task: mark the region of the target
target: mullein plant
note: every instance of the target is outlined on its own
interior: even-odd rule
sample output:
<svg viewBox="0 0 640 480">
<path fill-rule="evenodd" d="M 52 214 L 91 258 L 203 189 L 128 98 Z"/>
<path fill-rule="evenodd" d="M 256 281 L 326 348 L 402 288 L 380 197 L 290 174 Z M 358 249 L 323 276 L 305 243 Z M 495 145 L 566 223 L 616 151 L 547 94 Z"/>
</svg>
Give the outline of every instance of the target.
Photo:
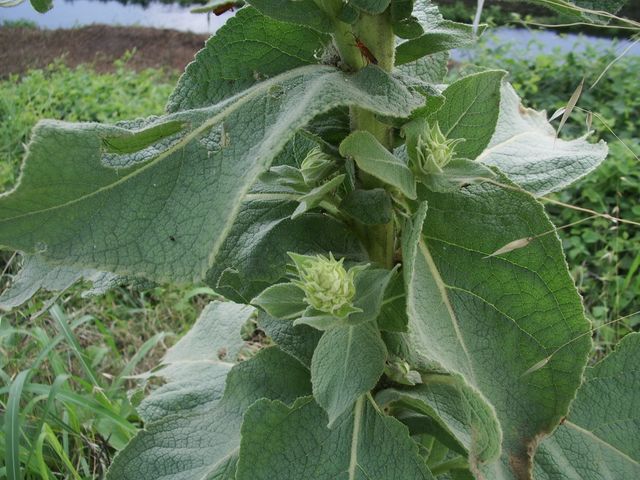
<svg viewBox="0 0 640 480">
<path fill-rule="evenodd" d="M 210 39 L 187 68 L 168 102 L 166 115 L 110 125 L 43 121 L 34 129 L 18 187 L 0 198 L 0 245 L 22 252 L 26 266 L 0 300 L 6 308 L 39 288 L 57 290 L 83 278 L 94 281 L 94 292 L 134 281 L 206 282 L 226 299 L 210 303 L 192 329 L 167 354 L 157 374 L 166 380 L 138 407 L 145 427 L 114 459 L 108 479 L 316 480 L 640 478 L 638 334 L 627 335 L 615 352 L 594 367 L 587 367 L 592 331 L 567 268 L 561 244 L 539 200 L 596 169 L 608 153 L 604 142 L 558 139 L 545 114 L 524 108 L 502 71 L 485 70 L 444 85 L 449 50 L 475 41 L 474 28 L 445 20 L 427 0 L 250 0 Z M 240 332 L 256 322 L 270 342 L 251 358 L 239 357 L 243 342 Z"/>
</svg>

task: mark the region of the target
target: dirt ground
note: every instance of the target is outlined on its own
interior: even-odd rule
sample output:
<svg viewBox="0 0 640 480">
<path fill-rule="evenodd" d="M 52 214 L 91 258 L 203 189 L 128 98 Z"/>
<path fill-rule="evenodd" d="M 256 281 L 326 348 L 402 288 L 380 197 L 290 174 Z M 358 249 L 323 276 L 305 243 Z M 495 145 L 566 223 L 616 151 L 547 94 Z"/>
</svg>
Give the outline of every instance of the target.
<svg viewBox="0 0 640 480">
<path fill-rule="evenodd" d="M 64 54 L 67 65 L 74 66 L 83 63 L 93 63 L 98 71 L 107 71 L 111 69 L 113 61 L 121 57 L 128 50 L 137 49 L 137 53 L 129 64 L 134 68 L 161 67 L 172 68 L 182 71 L 205 42 L 207 35 L 188 33 L 173 30 L 138 27 L 117 27 L 102 25 L 95 25 L 86 27 L 64 30 L 43 30 L 23 28 L 0 28 L 0 78 L 5 77 L 12 73 L 21 73 L 31 68 L 38 68 L 46 66 L 54 59 Z"/>
</svg>

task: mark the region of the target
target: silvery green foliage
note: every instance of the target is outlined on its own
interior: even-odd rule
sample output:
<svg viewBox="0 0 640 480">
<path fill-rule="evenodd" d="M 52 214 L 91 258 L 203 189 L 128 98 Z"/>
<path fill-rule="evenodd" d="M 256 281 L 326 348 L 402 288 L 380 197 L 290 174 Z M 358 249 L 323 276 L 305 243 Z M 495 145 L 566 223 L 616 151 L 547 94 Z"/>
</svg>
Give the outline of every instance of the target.
<svg viewBox="0 0 640 480">
<path fill-rule="evenodd" d="M 52 264 L 80 265 L 124 275 L 138 274 L 152 280 L 179 280 L 201 279 L 219 256 L 221 248 L 238 218 L 252 186 L 290 139 L 316 115 L 342 105 L 360 105 L 380 114 L 403 117 L 424 100 L 399 80 L 372 66 L 350 76 L 331 66 L 312 65 L 291 70 L 260 83 L 215 105 L 177 112 L 163 117 L 115 125 L 79 124 L 45 121 L 35 127 L 20 182 L 12 193 L 0 198 L 0 244 L 32 254 L 38 253 Z M 66 186 L 62 195 L 55 194 L 60 183 Z M 84 158 L 80 166 L 75 158 Z"/>
<path fill-rule="evenodd" d="M 26 253 L 25 268 L 1 299 L 5 308 L 21 303 L 39 289 L 59 291 L 80 279 L 97 281 L 100 288 L 132 277 L 160 281 L 204 280 L 227 300 L 210 303 L 190 332 L 168 353 L 158 374 L 166 380 L 139 408 L 145 427 L 115 459 L 108 477 L 112 480 L 244 479 L 375 480 L 416 479 L 626 479 L 638 477 L 637 335 L 625 339 L 614 354 L 586 372 L 591 329 L 568 271 L 560 243 L 538 197 L 567 186 L 596 167 L 607 155 L 604 143 L 557 139 L 544 114 L 524 109 L 501 71 L 484 71 L 442 86 L 448 50 L 473 41 L 472 27 L 446 21 L 428 0 L 278 1 L 251 0 L 205 46 L 181 77 L 163 116 L 110 125 L 42 122 L 35 128 L 18 187 L 0 198 L 0 245 Z M 270 339 L 257 354 L 245 355 L 240 330 L 255 323 Z"/>
<path fill-rule="evenodd" d="M 0 309 L 10 310 L 23 304 L 31 298 L 37 291 L 42 290 L 50 292 L 62 292 L 78 281 L 86 281 L 92 283 L 92 287 L 82 292 L 82 297 L 88 297 L 100 295 L 115 287 L 122 285 L 128 285 L 140 288 L 147 288 L 153 284 L 143 279 L 123 276 L 107 272 L 102 272 L 92 269 L 86 269 L 63 265 L 59 266 L 50 265 L 38 255 L 24 257 L 21 269 L 13 279 L 12 284 L 0 294 Z"/>
<path fill-rule="evenodd" d="M 104 273 L 91 269 L 81 269 L 65 266 L 55 267 L 49 266 L 39 255 L 32 255 L 23 259 L 22 268 L 13 279 L 11 285 L 0 294 L 0 308 L 6 311 L 19 306 L 27 301 L 40 289 L 52 292 L 62 292 L 78 281 L 84 279 L 90 281 L 99 282 L 103 277 L 107 284 L 118 277 L 109 273 Z"/>
<path fill-rule="evenodd" d="M 587 136 L 569 141 L 557 138 L 555 129 L 548 123 L 545 113 L 523 107 L 516 93 L 509 84 L 504 84 L 501 89 L 500 113 L 498 119 L 498 124 L 490 143 L 477 159 L 487 165 L 496 166 L 512 180 L 535 195 L 542 195 L 562 189 L 592 171 L 605 159 L 608 150 L 603 140 L 596 144 L 588 143 Z"/>
</svg>

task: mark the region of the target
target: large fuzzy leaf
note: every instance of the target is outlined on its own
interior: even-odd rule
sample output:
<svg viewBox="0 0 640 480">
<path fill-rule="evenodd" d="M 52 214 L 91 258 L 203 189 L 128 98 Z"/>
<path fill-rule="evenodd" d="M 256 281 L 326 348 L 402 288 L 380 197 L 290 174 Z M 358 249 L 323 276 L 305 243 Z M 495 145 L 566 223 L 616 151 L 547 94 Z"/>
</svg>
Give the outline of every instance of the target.
<svg viewBox="0 0 640 480">
<path fill-rule="evenodd" d="M 386 358 L 386 349 L 374 322 L 367 322 L 359 325 L 335 328 L 326 331 L 320 340 L 314 353 L 311 365 L 311 372 L 314 396 L 317 401 L 327 412 L 329 419 L 329 428 L 347 410 L 352 408 L 355 402 L 360 396 L 374 388 L 383 372 Z"/>
<path fill-rule="evenodd" d="M 350 192 L 342 201 L 340 205 L 341 210 L 360 222 L 366 225 L 380 225 L 389 223 L 393 217 L 392 201 L 390 195 L 383 188 L 376 188 L 367 190 L 361 189 L 357 189 Z"/>
<path fill-rule="evenodd" d="M 315 61 L 314 54 L 323 44 L 325 37 L 311 30 L 287 25 L 265 17 L 250 7 L 243 10 L 213 37 L 188 68 L 172 97 L 169 109 L 174 110 L 208 105 L 225 98 L 260 79 L 298 65 Z M 236 66 L 236 62 L 227 61 L 237 53 L 247 59 L 242 69 Z M 79 272 L 84 271 L 80 268 L 72 270 Z"/>
<path fill-rule="evenodd" d="M 402 274 L 396 272 L 390 281 L 386 291 L 380 314 L 377 320 L 379 328 L 384 331 L 403 332 L 407 332 L 407 324 L 405 288 Z"/>
<path fill-rule="evenodd" d="M 458 373 L 487 400 L 495 410 L 504 435 L 502 461 L 482 468 L 488 478 L 530 479 L 533 452 L 541 437 L 551 432 L 566 413 L 580 381 L 590 347 L 590 325 L 584 316 L 580 300 L 567 269 L 558 237 L 552 233 L 541 236 L 524 248 L 493 256 L 491 254 L 509 242 L 542 234 L 554 229 L 541 206 L 528 194 L 487 184 L 465 187 L 457 192 L 446 194 L 422 192 L 429 205 L 428 213 L 423 207 L 405 233 L 403 251 L 409 322 L 409 341 L 417 364 L 429 369 L 435 364 L 451 372 Z"/>
<path fill-rule="evenodd" d="M 317 213 L 310 213 L 294 219 L 289 218 L 298 204 L 294 201 L 284 201 L 275 196 L 273 198 L 260 200 L 256 197 L 244 204 L 240 214 L 221 250 L 221 261 L 207 272 L 206 281 L 214 289 L 228 298 L 247 303 L 256 295 L 269 285 L 283 279 L 289 259 L 287 252 L 293 251 L 311 255 L 331 252 L 337 257 L 355 261 L 362 261 L 367 258 L 364 249 L 356 237 L 340 222 L 330 217 Z"/>
<path fill-rule="evenodd" d="M 151 423 L 168 415 L 200 408 L 204 404 L 215 401 L 221 396 L 226 376 L 235 363 L 244 343 L 240 334 L 242 326 L 256 314 L 253 307 L 228 302 L 212 301 L 202 312 L 196 322 L 186 335 L 168 351 L 162 361 L 162 368 L 156 374 L 165 379 L 166 383 L 152 392 L 142 403 L 139 410 L 145 421 Z M 192 399 L 185 402 L 185 398 Z"/>
<path fill-rule="evenodd" d="M 246 7 L 237 12 L 235 16 L 231 18 L 206 42 L 205 47 L 196 54 L 194 61 L 187 66 L 168 102 L 167 108 L 169 112 L 205 107 L 219 102 L 263 80 L 297 67 L 318 63 L 314 55 L 323 49 L 329 37 L 309 28 L 289 24 L 275 20 L 262 14 L 254 8 Z"/>
<path fill-rule="evenodd" d="M 355 105 L 382 114 L 403 117 L 424 102 L 422 97 L 376 67 L 369 67 L 353 75 L 325 66 L 300 67 L 258 84 L 244 92 L 211 107 L 180 112 L 160 118 L 114 126 L 44 121 L 35 128 L 20 183 L 15 190 L 0 198 L 0 245 L 31 253 L 39 252 L 50 264 L 67 264 L 125 274 L 138 274 L 153 280 L 185 280 L 201 278 L 210 265 L 214 263 L 252 185 L 294 133 L 316 115 L 341 105 Z"/>
<path fill-rule="evenodd" d="M 85 270 L 68 267 L 50 267 L 37 255 L 25 257 L 22 269 L 14 278 L 12 284 L 0 294 L 0 309 L 9 310 L 21 305 L 30 299 L 40 289 L 52 292 L 64 291 L 76 282 L 82 279 L 99 282 L 103 275 L 108 283 L 110 277 L 115 277 L 111 274 L 106 274 L 90 269 Z"/>
<path fill-rule="evenodd" d="M 167 480 L 207 479 L 234 480 L 240 440 L 240 428 L 244 411 L 257 399 L 266 397 L 291 403 L 298 397 L 310 393 L 309 372 L 298 362 L 276 348 L 265 349 L 249 360 L 232 367 L 241 346 L 240 328 L 255 310 L 251 307 L 230 303 L 213 302 L 203 313 L 194 327 L 165 357 L 166 366 L 161 372 L 168 382 L 158 389 L 141 405 L 140 410 L 146 421 L 145 427 L 115 459 L 107 477 L 114 480 L 156 480 L 160 478 Z"/>
<path fill-rule="evenodd" d="M 490 141 L 494 132 L 499 115 L 501 84 L 506 72 L 497 70 L 490 70 L 465 77 L 448 86 L 443 92 L 445 101 L 441 108 L 432 116 L 432 121 L 437 121 L 444 136 L 451 139 L 460 139 L 465 140 L 454 149 L 458 157 L 469 159 L 475 159 L 485 148 Z"/>
<path fill-rule="evenodd" d="M 415 77 L 428 84 L 437 84 L 442 83 L 447 73 L 447 67 L 449 59 L 449 53 L 445 51 L 423 57 L 415 61 L 396 66 L 397 70 L 411 76 Z"/>
<path fill-rule="evenodd" d="M 355 131 L 340 144 L 340 155 L 352 157 L 360 169 L 369 174 L 398 189 L 408 198 L 415 199 L 415 179 L 413 174 L 406 164 L 392 154 L 370 133 L 366 131 Z"/>
<path fill-rule="evenodd" d="M 450 435 L 457 440 L 467 453 L 471 469 L 478 473 L 483 464 L 497 459 L 500 455 L 502 434 L 496 415 L 490 405 L 472 388 L 455 376 L 436 374 L 422 375 L 423 383 L 414 387 L 384 390 L 376 396 L 376 400 L 383 405 L 393 404 L 395 408 L 401 407 L 413 410 L 432 419 Z"/>
<path fill-rule="evenodd" d="M 410 439 L 407 429 L 395 419 L 381 414 L 371 402 L 364 397 L 359 400 L 354 408 L 341 417 L 332 430 L 328 429 L 326 414 L 310 397 L 299 399 L 291 408 L 279 401 L 259 400 L 247 411 L 242 428 L 241 451 L 236 480 L 395 480 L 399 479 L 428 480 L 433 478 L 418 453 L 416 444 Z"/>
<path fill-rule="evenodd" d="M 333 21 L 325 11 L 316 4 L 315 0 L 248 0 L 250 4 L 265 14 L 276 19 L 296 25 L 302 25 L 310 27 L 318 31 L 325 32 L 333 32 Z"/>
<path fill-rule="evenodd" d="M 536 454 L 535 480 L 554 480 L 560 478 L 568 480 L 622 480 L 640 478 L 640 380 L 640 334 L 632 333 L 623 338 L 615 351 L 595 366 L 587 369 L 585 382 L 580 388 L 568 416 L 551 436 L 543 441 Z"/>
<path fill-rule="evenodd" d="M 102 272 L 92 269 L 86 269 L 64 266 L 50 266 L 40 255 L 31 255 L 25 257 L 20 271 L 15 275 L 10 286 L 0 294 L 0 309 L 10 310 L 23 304 L 39 291 L 45 291 L 55 293 L 63 292 L 77 282 L 82 281 L 90 282 L 92 287 L 82 292 L 81 297 L 89 297 L 103 294 L 111 289 L 125 284 L 139 288 L 150 288 L 154 284 L 140 278 L 116 275 L 108 272 Z"/>
<path fill-rule="evenodd" d="M 523 107 L 518 96 L 512 87 L 505 83 L 501 89 L 500 112 L 494 134 L 488 147 L 477 159 L 488 165 L 496 166 L 514 182 L 536 195 L 542 195 L 562 189 L 592 171 L 607 157 L 607 145 L 602 141 L 596 144 L 587 143 L 586 137 L 568 141 L 557 138 L 555 130 L 549 123 L 544 112 L 539 112 Z"/>
<path fill-rule="evenodd" d="M 414 10 L 415 16 L 422 27 L 424 34 L 401 43 L 397 46 L 395 64 L 402 65 L 417 60 L 425 56 L 472 44 L 476 38 L 471 25 L 463 24 L 445 20 L 439 12 L 437 7 L 428 0 L 416 0 Z"/>
<path fill-rule="evenodd" d="M 258 324 L 265 332 L 278 346 L 281 349 L 298 360 L 307 367 L 310 367 L 314 351 L 324 332 L 304 324 L 294 325 L 291 320 L 283 320 L 272 317 L 261 311 L 258 317 Z"/>
</svg>

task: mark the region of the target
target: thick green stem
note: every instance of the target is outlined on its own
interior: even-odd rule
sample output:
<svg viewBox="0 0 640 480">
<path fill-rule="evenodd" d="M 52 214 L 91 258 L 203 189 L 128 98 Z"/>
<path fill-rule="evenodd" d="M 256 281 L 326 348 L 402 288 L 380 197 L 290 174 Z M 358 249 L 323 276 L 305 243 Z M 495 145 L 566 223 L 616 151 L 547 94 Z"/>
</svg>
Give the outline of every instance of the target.
<svg viewBox="0 0 640 480">
<path fill-rule="evenodd" d="M 395 57 L 395 37 L 393 32 L 389 10 L 379 15 L 370 15 L 362 14 L 360 18 L 354 26 L 354 32 L 356 36 L 371 52 L 377 61 L 378 66 L 389 73 L 393 69 Z"/>
<path fill-rule="evenodd" d="M 349 70 L 356 71 L 366 67 L 374 59 L 378 66 L 390 73 L 394 65 L 395 39 L 391 24 L 389 11 L 374 16 L 363 14 L 353 26 L 337 21 L 334 33 L 334 39 L 341 56 L 342 61 Z M 372 260 L 388 268 L 392 268 L 395 245 L 395 229 L 392 221 L 388 224 L 377 226 L 358 225 L 358 232 L 365 245 Z M 363 130 L 372 133 L 385 148 L 391 149 L 393 144 L 393 132 L 391 127 L 377 120 L 372 112 L 354 106 L 350 112 L 352 130 Z M 383 187 L 379 181 L 363 172 L 359 172 L 359 177 L 363 185 L 367 188 Z M 362 51 L 365 47 L 369 51 Z"/>
</svg>

